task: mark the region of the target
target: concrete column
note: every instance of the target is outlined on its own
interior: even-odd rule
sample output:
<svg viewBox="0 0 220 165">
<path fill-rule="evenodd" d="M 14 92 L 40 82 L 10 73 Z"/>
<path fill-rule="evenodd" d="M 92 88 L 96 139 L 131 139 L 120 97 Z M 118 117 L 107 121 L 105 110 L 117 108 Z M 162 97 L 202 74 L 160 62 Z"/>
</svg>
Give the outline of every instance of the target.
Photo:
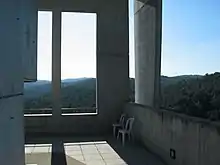
<svg viewBox="0 0 220 165">
<path fill-rule="evenodd" d="M 136 103 L 150 106 L 155 108 L 159 107 L 160 85 L 160 80 L 161 58 L 161 38 L 162 16 L 162 0 L 135 0 L 135 11 L 134 15 L 135 31 L 135 99 Z"/>
<path fill-rule="evenodd" d="M 119 1 L 115 0 L 111 0 L 113 1 L 103 2 L 102 6 L 101 6 L 97 16 L 97 94 L 98 112 L 101 117 L 103 128 L 107 128 L 103 126 L 105 125 L 111 129 L 111 124 L 116 121 L 123 109 L 123 105 L 128 101 L 129 97 L 129 41 L 128 6 L 128 0 L 122 0 Z"/>
<path fill-rule="evenodd" d="M 61 10 L 57 9 L 55 9 L 53 10 L 52 29 L 52 107 L 53 109 L 52 114 L 53 122 L 52 122 L 55 128 L 59 125 L 59 123 L 61 116 L 61 106 L 60 102 L 61 84 Z"/>
<path fill-rule="evenodd" d="M 22 46 L 23 41 L 21 9 L 21 0 L 8 0 L 6 1 L 0 1 L 0 20 L 1 24 L 0 29 L 0 49 L 1 53 L 0 58 L 0 164 L 15 165 L 25 165 L 24 144 L 24 127 L 23 118 L 24 120 L 23 111 L 23 99 L 23 83 L 22 60 Z"/>
</svg>

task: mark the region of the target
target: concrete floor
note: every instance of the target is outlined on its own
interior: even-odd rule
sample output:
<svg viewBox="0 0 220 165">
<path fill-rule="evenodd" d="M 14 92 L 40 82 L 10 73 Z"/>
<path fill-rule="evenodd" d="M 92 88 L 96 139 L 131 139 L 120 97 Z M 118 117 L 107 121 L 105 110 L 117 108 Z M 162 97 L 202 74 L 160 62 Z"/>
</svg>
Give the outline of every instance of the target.
<svg viewBox="0 0 220 165">
<path fill-rule="evenodd" d="M 41 140 L 34 144 L 27 144 L 25 147 L 26 158 L 25 156 L 26 165 L 165 165 L 158 159 L 152 154 L 148 152 L 142 147 L 132 142 L 127 143 L 124 147 L 120 144 L 122 143 L 112 138 L 101 138 L 98 140 L 92 140 L 91 138 L 87 140 L 83 139 L 82 141 L 78 140 L 73 140 L 71 143 L 71 140 L 63 141 L 58 139 L 54 139 L 51 141 L 52 143 L 41 144 L 40 143 Z"/>
</svg>

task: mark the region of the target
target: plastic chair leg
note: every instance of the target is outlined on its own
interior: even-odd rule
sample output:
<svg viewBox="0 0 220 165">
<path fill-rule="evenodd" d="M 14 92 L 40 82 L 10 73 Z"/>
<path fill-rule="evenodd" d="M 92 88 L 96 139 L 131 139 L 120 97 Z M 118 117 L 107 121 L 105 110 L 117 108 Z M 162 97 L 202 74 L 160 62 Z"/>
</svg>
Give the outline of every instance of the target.
<svg viewBox="0 0 220 165">
<path fill-rule="evenodd" d="M 131 140 L 131 134 L 129 132 L 128 136 L 130 142 Z"/>
<path fill-rule="evenodd" d="M 122 144 L 124 147 L 125 141 L 125 133 L 122 133 Z"/>
<path fill-rule="evenodd" d="M 118 140 L 119 138 L 119 136 L 120 132 L 118 132 L 117 137 Z"/>
<path fill-rule="evenodd" d="M 113 127 L 113 136 L 116 137 L 116 127 Z"/>
</svg>

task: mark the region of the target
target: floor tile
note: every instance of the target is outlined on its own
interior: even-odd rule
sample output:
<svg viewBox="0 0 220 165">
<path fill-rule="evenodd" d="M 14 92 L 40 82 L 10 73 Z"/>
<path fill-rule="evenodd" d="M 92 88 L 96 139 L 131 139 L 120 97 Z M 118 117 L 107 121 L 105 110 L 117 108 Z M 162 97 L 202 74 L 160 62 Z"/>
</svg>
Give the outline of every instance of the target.
<svg viewBox="0 0 220 165">
<path fill-rule="evenodd" d="M 49 152 L 49 148 L 51 147 L 34 147 L 33 151 L 31 152 L 34 153 L 48 153 Z"/>
<path fill-rule="evenodd" d="M 78 155 L 82 155 L 82 154 L 81 150 L 68 150 L 64 152 L 67 154 L 65 155 L 71 155 L 69 156 Z"/>
<path fill-rule="evenodd" d="M 51 154 L 49 153 L 33 153 L 31 154 L 26 154 L 25 157 L 25 164 L 28 165 L 26 164 L 31 164 L 36 165 L 34 164 L 39 165 L 51 165 Z"/>
<path fill-rule="evenodd" d="M 87 145 L 80 145 L 82 149 L 83 148 L 96 148 L 96 145 L 94 144 L 89 144 Z"/>
<path fill-rule="evenodd" d="M 95 160 L 102 160 L 102 158 L 100 154 L 85 154 L 84 157 L 86 161 Z"/>
<path fill-rule="evenodd" d="M 103 153 L 105 154 L 101 154 L 102 158 L 106 160 L 107 159 L 120 159 L 120 156 L 118 154 L 114 153 Z"/>
<path fill-rule="evenodd" d="M 104 160 L 106 164 L 107 165 L 117 165 L 126 164 L 126 162 L 121 159 L 106 159 Z"/>
<path fill-rule="evenodd" d="M 98 149 L 98 151 L 102 154 L 106 154 L 109 153 L 107 154 L 114 153 L 114 150 L 110 149 Z"/>
<path fill-rule="evenodd" d="M 83 145 L 89 145 L 94 144 L 94 141 L 89 141 L 91 142 L 81 142 L 78 144 Z"/>
<path fill-rule="evenodd" d="M 69 146 L 70 145 L 64 147 L 66 151 L 69 150 L 81 150 L 80 145 L 73 145 Z"/>
<path fill-rule="evenodd" d="M 105 162 L 102 160 L 96 160 L 92 161 L 86 161 L 86 165 L 105 165 Z"/>
<path fill-rule="evenodd" d="M 99 152 L 96 148 L 92 149 L 86 148 L 88 149 L 82 149 L 83 154 L 99 154 Z"/>
<path fill-rule="evenodd" d="M 81 143 L 64 143 L 64 146 L 70 146 L 79 145 Z"/>
<path fill-rule="evenodd" d="M 66 156 L 66 165 L 85 165 L 86 164 L 82 156 Z"/>
<path fill-rule="evenodd" d="M 73 156 L 68 156 L 76 160 L 80 161 L 84 161 L 84 159 L 83 155 L 71 155 Z"/>
<path fill-rule="evenodd" d="M 25 154 L 29 154 L 33 152 L 34 148 L 35 147 L 25 147 Z"/>
</svg>

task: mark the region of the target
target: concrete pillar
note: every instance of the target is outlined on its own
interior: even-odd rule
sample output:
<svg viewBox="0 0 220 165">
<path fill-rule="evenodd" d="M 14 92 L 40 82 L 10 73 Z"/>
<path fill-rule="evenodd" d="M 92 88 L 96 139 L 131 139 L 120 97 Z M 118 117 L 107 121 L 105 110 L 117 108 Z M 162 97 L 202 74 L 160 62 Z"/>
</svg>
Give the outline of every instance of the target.
<svg viewBox="0 0 220 165">
<path fill-rule="evenodd" d="M 160 80 L 161 58 L 161 38 L 162 16 L 162 0 L 135 0 L 134 20 L 135 36 L 135 101 L 140 104 L 147 105 L 153 107 L 159 107 L 160 85 Z"/>
<path fill-rule="evenodd" d="M 113 1 L 103 2 L 102 6 L 101 6 L 97 16 L 97 95 L 98 111 L 99 115 L 103 121 L 103 125 L 106 124 L 110 128 L 112 123 L 118 118 L 121 113 L 123 109 L 123 105 L 128 101 L 129 97 L 129 41 L 128 6 L 128 0 L 122 0 L 119 1 L 115 0 L 111 0 Z"/>
<path fill-rule="evenodd" d="M 55 9 L 53 10 L 52 29 L 52 97 L 52 117 L 53 121 L 52 123 L 55 129 L 57 129 L 61 116 L 60 98 L 61 88 L 61 10 L 59 9 Z"/>
<path fill-rule="evenodd" d="M 0 1 L 0 20 L 1 24 L 0 29 L 0 49 L 1 53 L 0 58 L 0 164 L 15 165 L 24 165 L 24 127 L 23 118 L 24 120 L 23 111 L 23 99 L 23 83 L 22 60 L 22 52 L 23 42 L 22 38 L 23 33 L 22 29 L 21 6 L 21 0 L 8 0 L 6 1 Z"/>
</svg>

